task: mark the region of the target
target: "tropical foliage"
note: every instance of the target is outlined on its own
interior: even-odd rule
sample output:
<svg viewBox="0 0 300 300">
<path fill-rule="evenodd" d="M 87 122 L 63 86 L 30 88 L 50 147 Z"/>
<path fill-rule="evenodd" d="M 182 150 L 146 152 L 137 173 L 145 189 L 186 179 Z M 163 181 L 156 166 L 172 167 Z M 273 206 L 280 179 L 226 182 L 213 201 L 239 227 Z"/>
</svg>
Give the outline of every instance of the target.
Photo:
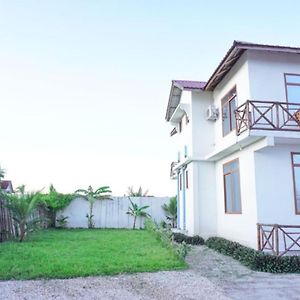
<svg viewBox="0 0 300 300">
<path fill-rule="evenodd" d="M 167 204 L 162 205 L 162 209 L 163 209 L 167 219 L 169 223 L 172 228 L 176 228 L 177 224 L 177 197 L 175 196 L 176 197 L 171 197 L 169 203 Z"/>
<path fill-rule="evenodd" d="M 12 194 L 5 194 L 6 204 L 7 208 L 11 211 L 13 220 L 15 221 L 16 225 L 19 235 L 19 241 L 22 242 L 25 238 L 28 232 L 35 227 L 35 226 L 39 221 L 39 219 L 34 217 L 33 213 L 38 201 L 38 193 L 34 192 L 29 193 L 25 191 L 24 185 L 23 187 L 18 188 L 16 193 Z"/>
<path fill-rule="evenodd" d="M 49 226 L 52 227 L 56 227 L 56 215 L 58 211 L 63 209 L 64 208 L 72 201 L 73 197 L 73 195 L 69 194 L 64 194 L 57 192 L 53 185 L 50 185 L 48 194 L 39 194 L 38 199 L 39 197 L 39 204 L 46 212 L 48 216 L 49 222 Z"/>
<path fill-rule="evenodd" d="M 144 197 L 148 196 L 148 190 L 143 191 L 142 187 L 140 186 L 137 191 L 134 191 L 134 190 L 133 186 L 129 186 L 131 187 L 128 187 L 127 194 L 129 197 Z"/>
<path fill-rule="evenodd" d="M 136 221 L 138 217 L 144 217 L 149 218 L 150 216 L 145 210 L 150 207 L 148 205 L 144 206 L 138 206 L 135 202 L 134 204 L 130 198 L 129 198 L 131 205 L 132 206 L 128 208 L 127 214 L 131 215 L 134 219 L 133 225 L 133 229 L 135 229 L 136 225 Z"/>
<path fill-rule="evenodd" d="M 90 186 L 89 185 L 88 189 L 79 189 L 75 191 L 75 194 L 85 199 L 89 202 L 89 212 L 86 216 L 88 221 L 88 228 L 94 228 L 95 226 L 93 211 L 93 207 L 96 200 L 111 199 L 111 191 L 109 187 L 110 186 L 104 186 L 100 187 L 94 191 L 92 187 Z"/>
</svg>

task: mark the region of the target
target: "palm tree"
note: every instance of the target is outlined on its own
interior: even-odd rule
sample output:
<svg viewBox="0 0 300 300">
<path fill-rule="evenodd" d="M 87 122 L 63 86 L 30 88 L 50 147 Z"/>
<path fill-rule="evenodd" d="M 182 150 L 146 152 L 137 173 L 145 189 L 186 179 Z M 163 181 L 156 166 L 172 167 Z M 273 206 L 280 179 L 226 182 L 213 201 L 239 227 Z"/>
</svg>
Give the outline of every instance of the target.
<svg viewBox="0 0 300 300">
<path fill-rule="evenodd" d="M 170 221 L 172 229 L 173 228 L 175 228 L 177 224 L 177 197 L 175 196 L 176 197 L 171 197 L 169 204 L 166 204 L 162 205 L 162 209 L 164 210 L 167 220 Z"/>
<path fill-rule="evenodd" d="M 38 193 L 34 192 L 30 193 L 25 193 L 23 188 L 22 191 L 18 193 L 12 194 L 4 194 L 7 201 L 6 206 L 11 212 L 13 220 L 16 222 L 19 233 L 19 241 L 22 242 L 25 238 L 26 235 L 31 227 L 38 222 L 38 218 L 33 218 L 32 215 L 37 203 L 38 199 Z"/>
<path fill-rule="evenodd" d="M 134 186 L 130 186 L 127 191 L 127 195 L 133 197 L 146 197 L 148 194 L 148 190 L 147 190 L 143 192 L 141 185 L 136 192 L 135 190 L 134 192 L 133 187 Z"/>
<path fill-rule="evenodd" d="M 87 190 L 83 189 L 79 189 L 75 191 L 75 194 L 81 197 L 82 197 L 89 202 L 89 212 L 86 216 L 88 220 L 88 228 L 94 228 L 95 224 L 93 218 L 94 217 L 93 212 L 93 207 L 96 200 L 110 199 L 111 193 L 109 186 L 103 186 L 94 191 L 92 187 L 90 185 Z"/>
<path fill-rule="evenodd" d="M 147 206 L 145 206 L 139 207 L 139 206 L 131 201 L 130 196 L 129 198 L 131 205 L 131 207 L 128 207 L 128 211 L 125 213 L 134 217 L 133 228 L 134 229 L 135 229 L 137 216 L 138 217 L 151 217 L 146 211 L 145 213 L 145 209 L 149 208 L 148 204 Z"/>
</svg>

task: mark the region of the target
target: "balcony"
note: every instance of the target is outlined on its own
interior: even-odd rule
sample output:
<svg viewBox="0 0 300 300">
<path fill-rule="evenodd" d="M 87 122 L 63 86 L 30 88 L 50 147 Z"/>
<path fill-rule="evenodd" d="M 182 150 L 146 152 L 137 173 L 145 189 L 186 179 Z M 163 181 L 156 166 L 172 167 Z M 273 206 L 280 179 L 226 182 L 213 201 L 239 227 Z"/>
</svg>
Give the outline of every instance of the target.
<svg viewBox="0 0 300 300">
<path fill-rule="evenodd" d="M 265 101 L 249 100 L 237 108 L 235 112 L 236 116 L 236 133 L 238 136 L 244 132 L 248 130 L 257 130 L 280 131 L 289 131 L 300 132 L 300 103 L 277 102 L 271 101 Z"/>
</svg>

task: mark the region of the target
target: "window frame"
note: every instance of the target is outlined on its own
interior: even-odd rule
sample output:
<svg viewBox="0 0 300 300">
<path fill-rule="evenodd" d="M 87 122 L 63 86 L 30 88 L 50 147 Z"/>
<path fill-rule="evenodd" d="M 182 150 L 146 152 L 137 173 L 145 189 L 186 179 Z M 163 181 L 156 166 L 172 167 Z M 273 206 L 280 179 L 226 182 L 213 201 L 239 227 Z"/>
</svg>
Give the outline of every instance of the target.
<svg viewBox="0 0 300 300">
<path fill-rule="evenodd" d="M 239 162 L 239 158 L 236 158 L 223 164 L 223 181 L 224 199 L 224 208 L 225 214 L 242 214 L 242 204 L 241 193 L 240 174 L 239 170 L 240 170 Z M 233 174 L 233 173 L 237 172 L 238 176 L 239 188 L 239 194 L 240 210 L 238 211 L 228 211 L 227 205 L 226 192 L 226 182 L 225 180 L 226 176 Z M 236 161 L 238 162 L 238 168 L 236 169 L 231 170 L 225 173 L 224 171 L 224 167 Z"/>
<path fill-rule="evenodd" d="M 235 126 L 233 129 L 232 126 L 232 119 L 231 107 L 230 103 L 235 97 L 237 100 L 237 92 L 236 85 L 235 85 L 222 97 L 221 102 L 221 113 L 222 119 L 222 133 L 224 138 L 226 136 L 236 129 L 236 122 L 235 121 Z M 229 116 L 229 125 L 230 129 L 226 134 L 224 131 L 224 122 L 223 118 L 224 112 L 224 108 L 226 104 L 228 104 Z M 233 91 L 235 91 L 235 95 L 229 97 L 230 94 L 233 94 Z M 237 108 L 237 104 L 236 102 L 236 106 Z"/>
<path fill-rule="evenodd" d="M 182 119 L 180 119 L 179 124 L 179 133 L 183 132 L 182 131 L 182 126 L 183 128 L 182 124 L 183 125 L 182 123 Z"/>
<path fill-rule="evenodd" d="M 300 83 L 289 83 L 287 80 L 287 76 L 296 76 L 300 77 L 300 74 L 292 73 L 284 73 L 284 77 L 285 89 L 286 98 L 286 102 L 289 103 L 288 94 L 288 85 L 291 86 L 299 86 L 300 88 Z M 293 103 L 292 101 L 291 103 Z"/>
<path fill-rule="evenodd" d="M 294 202 L 295 213 L 296 215 L 300 215 L 300 206 L 298 209 L 297 204 L 297 198 L 296 185 L 295 168 L 295 167 L 299 167 L 300 169 L 300 163 L 294 163 L 294 155 L 300 155 L 300 152 L 291 152 L 291 164 L 292 170 L 293 184 Z"/>
<path fill-rule="evenodd" d="M 186 172 L 185 176 L 186 184 L 186 189 L 189 189 L 189 176 L 188 178 L 189 174 L 188 170 L 184 171 Z"/>
<path fill-rule="evenodd" d="M 182 173 L 180 173 L 179 176 L 179 186 L 181 192 L 182 190 Z"/>
</svg>

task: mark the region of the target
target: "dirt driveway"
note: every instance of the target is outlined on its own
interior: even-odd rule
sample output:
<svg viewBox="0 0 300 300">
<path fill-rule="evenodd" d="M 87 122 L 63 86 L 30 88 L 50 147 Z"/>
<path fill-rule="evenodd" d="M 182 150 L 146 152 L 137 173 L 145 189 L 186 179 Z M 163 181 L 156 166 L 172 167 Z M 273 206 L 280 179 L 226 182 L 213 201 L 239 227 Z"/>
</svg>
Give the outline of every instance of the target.
<svg viewBox="0 0 300 300">
<path fill-rule="evenodd" d="M 187 259 L 190 266 L 189 270 L 165 272 L 146 273 L 101 277 L 92 277 L 61 280 L 8 281 L 0 281 L 0 299 L 41 299 L 45 300 L 52 299 L 128 299 L 132 300 L 143 299 L 147 300 L 154 299 L 160 299 L 164 300 L 171 299 L 244 299 L 273 299 L 300 299 L 300 275 L 277 275 L 254 272 L 242 266 L 234 260 L 201 246 L 193 248 Z"/>
</svg>

